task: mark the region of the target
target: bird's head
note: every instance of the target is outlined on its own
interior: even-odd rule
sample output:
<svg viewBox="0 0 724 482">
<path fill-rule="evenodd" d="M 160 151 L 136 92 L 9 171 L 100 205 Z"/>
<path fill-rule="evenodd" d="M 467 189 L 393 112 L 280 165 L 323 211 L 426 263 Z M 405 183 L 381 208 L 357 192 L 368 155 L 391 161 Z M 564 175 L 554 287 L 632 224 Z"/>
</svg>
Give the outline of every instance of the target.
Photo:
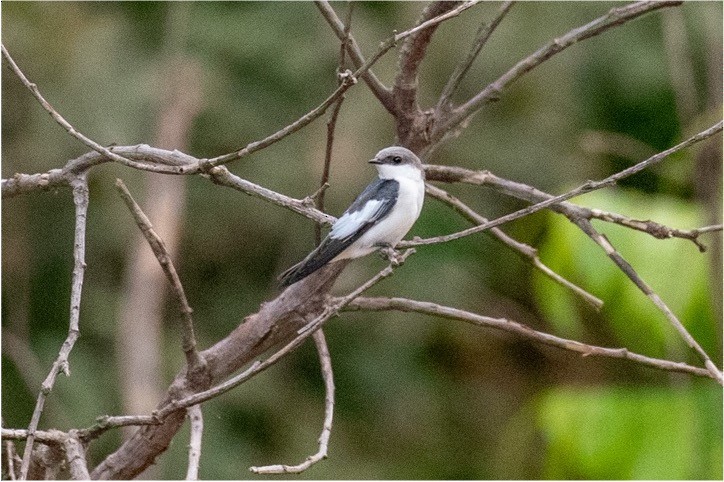
<svg viewBox="0 0 724 482">
<path fill-rule="evenodd" d="M 413 152 L 403 147 L 397 146 L 394 146 L 385 148 L 378 152 L 374 158 L 368 162 L 376 165 L 380 177 L 384 179 L 411 178 L 416 180 L 422 178 L 423 172 L 422 162 Z"/>
</svg>

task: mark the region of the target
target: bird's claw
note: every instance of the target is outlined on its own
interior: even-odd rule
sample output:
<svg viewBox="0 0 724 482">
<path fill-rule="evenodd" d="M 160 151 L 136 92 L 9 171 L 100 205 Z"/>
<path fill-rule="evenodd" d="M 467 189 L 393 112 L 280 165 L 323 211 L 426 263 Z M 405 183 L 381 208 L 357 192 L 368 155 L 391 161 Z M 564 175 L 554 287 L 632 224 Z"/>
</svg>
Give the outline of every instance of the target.
<svg viewBox="0 0 724 482">
<path fill-rule="evenodd" d="M 390 245 L 382 245 L 380 248 L 380 252 L 383 258 L 389 260 L 390 264 L 396 267 L 402 264 L 402 256 L 400 252 L 396 250 Z"/>
</svg>

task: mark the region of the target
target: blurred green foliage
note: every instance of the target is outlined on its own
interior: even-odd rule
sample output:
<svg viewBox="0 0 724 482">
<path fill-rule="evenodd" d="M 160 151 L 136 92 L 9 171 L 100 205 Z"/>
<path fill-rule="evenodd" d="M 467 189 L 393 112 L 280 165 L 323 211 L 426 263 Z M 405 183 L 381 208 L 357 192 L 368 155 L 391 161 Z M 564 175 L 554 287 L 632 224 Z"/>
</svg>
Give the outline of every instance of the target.
<svg viewBox="0 0 724 482">
<path fill-rule="evenodd" d="M 626 361 L 585 358 L 497 333 L 426 316 L 397 313 L 349 313 L 325 327 L 335 370 L 337 404 L 329 457 L 301 478 L 721 478 L 722 392 L 712 381 L 651 370 Z M 203 106 L 189 133 L 188 152 L 201 158 L 226 153 L 278 130 L 320 103 L 335 88 L 338 42 L 312 4 L 300 2 L 233 2 L 165 3 L 141 2 L 2 2 L 2 40 L 21 67 L 54 106 L 80 130 L 102 144 L 152 143 L 165 93 L 168 57 L 182 51 L 203 69 Z M 572 47 L 523 77 L 477 115 L 460 137 L 440 148 L 429 162 L 483 169 L 557 194 L 590 178 L 602 178 L 711 125 L 721 114 L 722 4 L 690 2 L 680 6 L 690 69 L 669 59 L 661 10 Z M 486 235 L 424 248 L 370 294 L 404 296 L 514 319 L 531 327 L 605 346 L 621 346 L 650 355 L 699 363 L 665 320 L 591 241 L 560 217 L 546 212 L 503 227 L 508 233 L 539 248 L 545 263 L 606 302 L 598 314 Z M 194 312 L 201 347 L 209 347 L 277 292 L 274 277 L 313 247 L 313 227 L 307 219 L 194 177 L 186 180 L 186 203 L 176 263 Z M 68 190 L 7 199 L 2 206 L 2 322 L 3 336 L 2 415 L 6 426 L 27 426 L 39 386 L 66 333 L 72 262 L 73 205 Z M 137 229 L 112 188 L 114 177 L 122 177 L 140 202 L 159 177 L 105 164 L 91 172 L 86 279 L 81 314 L 81 337 L 71 356 L 72 377 L 58 379 L 40 426 L 64 429 L 87 426 L 100 414 L 122 414 L 117 330 L 130 247 Z M 314 348 L 308 345 L 238 389 L 206 404 L 201 477 L 211 479 L 261 478 L 247 472 L 249 465 L 298 462 L 314 451 L 322 421 L 323 389 Z M 721 234 L 701 238 L 713 249 L 701 255 L 689 241 L 661 239 L 597 223 L 721 366 Z M 721 221 L 720 199 L 713 205 L 701 193 L 707 185 L 720 194 L 721 172 L 703 172 L 699 146 L 625 181 L 625 185 L 581 198 L 580 203 L 686 229 Z M 546 42 L 606 12 L 615 3 L 523 3 L 513 6 L 463 83 L 454 101 L 463 101 Z M 52 121 L 7 69 L 2 70 L 2 177 L 56 168 L 87 150 Z M 327 210 L 338 215 L 374 174 L 364 160 L 395 139 L 392 120 L 362 83 L 348 92 L 338 123 Z M 316 191 L 322 170 L 326 128 L 322 119 L 282 142 L 229 166 L 237 175 L 297 198 Z M 465 55 L 479 24 L 492 18 L 499 4 L 485 2 L 439 27 L 420 72 L 421 105 L 432 104 L 457 62 Z M 356 2 L 352 32 L 368 56 L 389 33 L 413 26 L 424 4 L 413 2 Z M 468 186 L 444 186 L 489 219 L 520 207 L 521 202 Z M 467 227 L 446 207 L 430 199 L 411 235 L 432 236 Z M 164 315 L 162 380 L 169 382 L 183 362 L 173 304 Z M 179 434 L 150 476 L 181 479 L 185 473 L 187 431 Z M 349 266 L 334 291 L 347 292 L 384 265 L 372 255 Z M 695 88 L 689 117 L 681 116 L 670 69 L 692 76 Z M 121 433 L 114 430 L 92 444 L 89 458 L 96 464 L 121 442 Z M 397 57 L 391 52 L 373 69 L 386 85 L 394 80 Z M 342 17 L 346 4 L 332 4 Z"/>
</svg>

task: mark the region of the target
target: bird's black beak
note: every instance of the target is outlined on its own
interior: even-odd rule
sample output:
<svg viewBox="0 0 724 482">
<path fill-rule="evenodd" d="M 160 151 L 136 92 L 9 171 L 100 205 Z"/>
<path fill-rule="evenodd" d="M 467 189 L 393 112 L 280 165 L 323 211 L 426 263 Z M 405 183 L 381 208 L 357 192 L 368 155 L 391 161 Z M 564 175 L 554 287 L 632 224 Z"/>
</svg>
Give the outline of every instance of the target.
<svg viewBox="0 0 724 482">
<path fill-rule="evenodd" d="M 372 164 L 382 164 L 382 161 L 376 158 L 374 158 L 368 161 L 368 162 Z"/>
</svg>

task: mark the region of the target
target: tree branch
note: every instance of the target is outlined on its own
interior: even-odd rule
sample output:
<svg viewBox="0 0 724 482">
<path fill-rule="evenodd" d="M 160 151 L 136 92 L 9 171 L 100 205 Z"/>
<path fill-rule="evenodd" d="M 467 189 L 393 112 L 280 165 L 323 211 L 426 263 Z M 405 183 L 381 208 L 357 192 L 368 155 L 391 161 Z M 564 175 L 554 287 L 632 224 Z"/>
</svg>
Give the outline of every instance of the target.
<svg viewBox="0 0 724 482">
<path fill-rule="evenodd" d="M 189 458 L 186 480 L 198 480 L 198 476 L 201 452 L 201 447 L 203 432 L 203 417 L 200 405 L 195 405 L 188 408 L 187 411 L 191 427 L 190 432 L 189 453 L 188 460 Z"/>
<path fill-rule="evenodd" d="M 469 100 L 453 110 L 448 118 L 434 126 L 431 136 L 432 145 L 439 142 L 446 136 L 453 135 L 455 130 L 462 125 L 485 104 L 499 99 L 501 92 L 509 85 L 525 74 L 553 56 L 578 42 L 602 33 L 652 11 L 666 7 L 680 5 L 682 1 L 664 1 L 660 2 L 640 1 L 620 7 L 614 7 L 606 14 L 585 25 L 572 30 L 560 37 L 556 38 L 526 58 L 520 61 L 508 71 Z"/>
<path fill-rule="evenodd" d="M 28 429 L 29 435 L 26 442 L 20 473 L 20 480 L 27 480 L 34 440 L 34 433 L 37 429 L 47 395 L 51 392 L 54 386 L 58 372 L 62 371 L 66 376 L 70 376 L 70 371 L 68 358 L 79 335 L 79 319 L 81 298 L 85 268 L 85 243 L 86 223 L 88 204 L 88 188 L 85 174 L 81 174 L 70 181 L 73 191 L 73 197 L 75 208 L 74 259 L 74 266 L 72 275 L 70 305 L 70 315 L 68 335 L 61 347 L 58 355 L 41 387 Z"/>
<path fill-rule="evenodd" d="M 136 162 L 118 155 L 87 137 L 76 129 L 54 109 L 52 105 L 42 96 L 36 84 L 30 82 L 12 58 L 3 43 L 0 47 L 3 55 L 15 74 L 23 84 L 32 94 L 51 117 L 73 137 L 77 139 L 90 148 L 114 161 L 126 166 L 138 169 L 149 170 L 145 164 Z"/>
<path fill-rule="evenodd" d="M 466 58 L 461 61 L 451 75 L 448 81 L 442 91 L 435 110 L 439 118 L 442 112 L 448 109 L 450 105 L 450 100 L 463 78 L 467 73 L 482 49 L 494 31 L 513 5 L 513 1 L 509 0 L 502 3 L 497 14 L 490 23 L 483 23 L 479 28 L 472 46 Z"/>
<path fill-rule="evenodd" d="M 257 467 L 250 467 L 250 471 L 257 474 L 272 474 L 301 473 L 323 459 L 327 458 L 329 440 L 331 433 L 333 420 L 334 402 L 334 393 L 335 389 L 334 385 L 331 359 L 328 348 L 322 329 L 313 332 L 313 339 L 319 355 L 320 364 L 325 386 L 325 418 L 322 432 L 319 438 L 319 449 L 315 454 L 311 455 L 302 463 L 295 465 L 273 465 Z"/>
<path fill-rule="evenodd" d="M 64 438 L 63 445 L 70 474 L 72 480 L 90 480 L 85 452 L 85 449 L 77 437 L 71 432 Z"/>
<path fill-rule="evenodd" d="M 419 28 L 429 20 L 449 12 L 462 4 L 462 2 L 452 1 L 434 1 L 425 7 L 417 24 L 418 31 L 406 38 L 400 49 L 398 64 L 398 72 L 392 90 L 396 113 L 395 118 L 397 126 L 397 136 L 403 145 L 407 145 L 407 139 L 411 131 L 415 130 L 414 125 L 415 121 L 421 114 L 417 99 L 418 81 L 418 75 L 419 67 L 426 54 L 427 48 L 439 24 L 435 24 L 426 28 Z"/>
<path fill-rule="evenodd" d="M 462 310 L 433 303 L 400 298 L 369 298 L 361 297 L 351 302 L 347 307 L 347 311 L 364 310 L 377 311 L 394 310 L 406 312 L 414 312 L 463 321 L 479 326 L 492 328 L 513 333 L 517 335 L 534 341 L 566 350 L 581 353 L 583 357 L 594 356 L 627 359 L 644 365 L 666 371 L 681 372 L 703 377 L 714 378 L 713 374 L 707 370 L 685 364 L 685 363 L 653 358 L 631 352 L 624 348 L 608 348 L 595 346 L 537 331 L 525 325 L 503 318 L 492 318 L 472 313 Z"/>
<path fill-rule="evenodd" d="M 537 249 L 531 246 L 516 240 L 506 234 L 500 228 L 491 228 L 489 232 L 494 237 L 512 249 L 523 258 L 528 260 L 532 265 L 554 281 L 564 287 L 569 289 L 582 298 L 597 310 L 600 310 L 603 305 L 603 301 L 556 273 L 542 262 L 539 257 Z M 427 194 L 449 205 L 467 219 L 475 224 L 479 225 L 488 222 L 486 218 L 482 216 L 458 199 L 446 191 L 429 184 L 426 184 L 426 190 Z"/>
<path fill-rule="evenodd" d="M 721 122 L 675 146 L 659 153 L 637 164 L 599 181 L 589 181 L 566 193 L 548 199 L 483 224 L 452 234 L 413 241 L 402 242 L 398 244 L 399 248 L 447 242 L 478 233 L 528 215 L 577 196 L 613 185 L 618 181 L 632 175 L 657 163 L 668 156 L 691 145 L 706 139 L 722 131 L 723 122 Z"/>
<path fill-rule="evenodd" d="M 361 75 L 361 77 L 381 104 L 387 109 L 389 113 L 394 115 L 394 106 L 391 89 L 387 88 L 376 76 L 370 69 Z M 345 24 L 341 21 L 327 1 L 315 0 L 315 4 L 324 18 L 332 29 L 340 41 L 344 41 L 347 36 L 345 32 Z M 349 41 L 345 43 L 346 50 L 355 68 L 359 68 L 366 63 L 361 51 L 354 37 L 349 35 Z M 350 3 L 350 8 L 354 4 Z"/>
<path fill-rule="evenodd" d="M 196 347 L 196 340 L 192 315 L 193 310 L 188 303 L 184 289 L 164 242 L 154 230 L 152 224 L 135 201 L 125 185 L 120 179 L 116 179 L 116 188 L 124 202 L 130 211 L 157 259 L 171 287 L 182 317 L 181 329 L 182 333 L 182 348 L 186 358 L 189 375 L 205 371 L 205 361 L 200 357 Z"/>
</svg>

